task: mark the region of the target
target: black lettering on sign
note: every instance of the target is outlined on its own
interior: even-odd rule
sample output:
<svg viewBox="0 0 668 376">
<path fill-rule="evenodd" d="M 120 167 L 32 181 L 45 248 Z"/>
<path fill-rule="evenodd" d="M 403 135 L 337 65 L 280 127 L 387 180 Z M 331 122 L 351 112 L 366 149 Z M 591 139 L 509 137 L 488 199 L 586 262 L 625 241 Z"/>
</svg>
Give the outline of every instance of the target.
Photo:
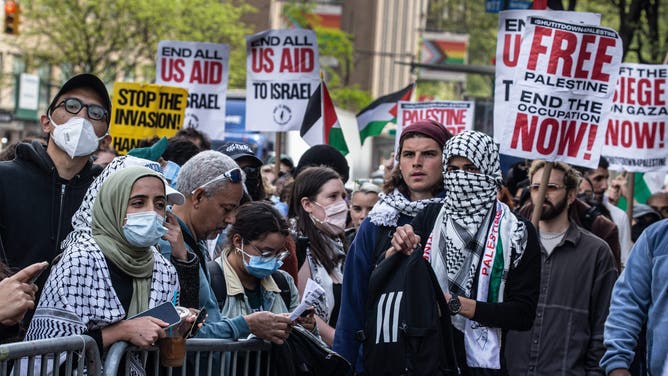
<svg viewBox="0 0 668 376">
<path fill-rule="evenodd" d="M 189 108 L 202 109 L 221 109 L 220 105 L 218 102 L 218 94 L 206 94 L 190 93 L 188 97 L 187 107 Z"/>
<path fill-rule="evenodd" d="M 271 99 L 280 99 L 284 100 L 297 99 L 309 99 L 311 92 L 311 83 L 271 83 Z"/>
</svg>

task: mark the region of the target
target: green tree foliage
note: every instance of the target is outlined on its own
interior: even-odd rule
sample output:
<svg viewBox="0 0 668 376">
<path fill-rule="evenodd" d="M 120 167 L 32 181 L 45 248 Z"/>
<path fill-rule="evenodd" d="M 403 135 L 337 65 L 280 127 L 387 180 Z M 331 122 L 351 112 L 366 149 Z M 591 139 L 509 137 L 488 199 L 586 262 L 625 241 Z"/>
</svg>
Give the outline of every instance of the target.
<svg viewBox="0 0 668 376">
<path fill-rule="evenodd" d="M 245 80 L 245 36 L 251 30 L 239 20 L 242 14 L 254 10 L 244 3 L 215 0 L 22 0 L 22 36 L 15 42 L 27 57 L 70 68 L 69 74 L 91 72 L 99 75 L 109 82 L 137 77 L 149 81 L 153 79 L 157 45 L 160 40 L 178 40 L 223 43 L 229 44 L 231 53 L 230 87 L 243 87 Z"/>
<path fill-rule="evenodd" d="M 624 53 L 624 61 L 648 64 L 661 64 L 668 53 L 668 33 L 665 22 L 668 18 L 668 0 L 592 0 L 577 2 L 576 10 L 600 13 L 602 17 L 601 23 L 616 30 L 620 35 L 623 41 Z"/>
</svg>

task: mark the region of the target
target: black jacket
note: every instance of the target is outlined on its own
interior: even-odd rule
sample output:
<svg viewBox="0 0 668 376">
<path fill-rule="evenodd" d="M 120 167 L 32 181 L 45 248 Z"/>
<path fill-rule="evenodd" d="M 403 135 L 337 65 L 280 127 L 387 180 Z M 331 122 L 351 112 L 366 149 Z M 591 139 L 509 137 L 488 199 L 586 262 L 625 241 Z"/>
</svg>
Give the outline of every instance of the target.
<svg viewBox="0 0 668 376">
<path fill-rule="evenodd" d="M 71 219 L 74 213 L 78 209 L 89 186 L 102 169 L 98 166 L 93 166 L 90 161 L 75 177 L 68 181 L 59 177 L 55 166 L 46 152 L 46 148 L 35 140 L 32 144 L 25 143 L 18 145 L 15 160 L 0 162 L 0 240 L 5 252 L 3 256 L 11 269 L 18 270 L 36 262 L 51 261 L 60 251 L 60 243 L 72 229 Z M 47 273 L 43 273 L 38 285 L 43 285 Z"/>
</svg>

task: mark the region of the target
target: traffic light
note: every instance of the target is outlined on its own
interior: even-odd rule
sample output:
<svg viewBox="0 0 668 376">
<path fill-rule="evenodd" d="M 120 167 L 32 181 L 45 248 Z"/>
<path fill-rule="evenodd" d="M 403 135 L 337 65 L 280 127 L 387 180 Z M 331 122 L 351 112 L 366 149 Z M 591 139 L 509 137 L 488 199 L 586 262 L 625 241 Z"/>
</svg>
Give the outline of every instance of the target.
<svg viewBox="0 0 668 376">
<path fill-rule="evenodd" d="M 18 28 L 19 23 L 20 5 L 12 0 L 6 0 L 4 8 L 5 10 L 4 29 L 6 34 L 16 35 L 19 33 Z"/>
</svg>

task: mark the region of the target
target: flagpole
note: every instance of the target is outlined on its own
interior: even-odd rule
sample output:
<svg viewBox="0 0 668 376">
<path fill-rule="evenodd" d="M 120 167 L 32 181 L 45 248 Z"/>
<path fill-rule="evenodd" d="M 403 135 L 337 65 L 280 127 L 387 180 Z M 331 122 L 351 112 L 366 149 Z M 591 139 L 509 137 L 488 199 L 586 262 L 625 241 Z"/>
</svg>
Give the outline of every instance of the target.
<svg viewBox="0 0 668 376">
<path fill-rule="evenodd" d="M 531 221 L 535 228 L 538 233 L 539 231 L 539 224 L 540 218 L 542 214 L 542 207 L 545 200 L 545 196 L 550 177 L 551 171 L 553 167 L 553 162 L 548 162 L 546 161 L 541 179 L 537 198 L 537 202 L 533 203 L 533 213 L 532 211 Z"/>
<path fill-rule="evenodd" d="M 276 132 L 275 137 L 274 152 L 275 150 L 274 165 L 274 173 L 275 179 L 278 179 L 280 172 L 280 161 L 282 150 L 282 132 L 278 131 L 280 132 Z"/>
<path fill-rule="evenodd" d="M 634 172 L 629 172 L 627 175 L 627 181 L 626 183 L 627 187 L 628 197 L 626 197 L 627 204 L 626 208 L 626 212 L 627 218 L 629 222 L 629 226 L 633 225 L 632 224 L 633 212 L 635 188 L 635 176 Z"/>
</svg>

